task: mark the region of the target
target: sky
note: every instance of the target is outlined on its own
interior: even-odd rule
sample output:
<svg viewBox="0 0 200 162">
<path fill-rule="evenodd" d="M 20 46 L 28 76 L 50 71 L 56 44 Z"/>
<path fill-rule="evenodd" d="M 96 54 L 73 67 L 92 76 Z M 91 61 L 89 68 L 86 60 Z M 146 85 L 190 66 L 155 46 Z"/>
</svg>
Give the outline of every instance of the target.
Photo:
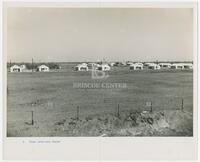
<svg viewBox="0 0 200 162">
<path fill-rule="evenodd" d="M 150 8 L 85 8 L 21 8 L 8 8 L 7 17 L 7 59 L 13 62 L 31 62 L 32 57 L 36 61 L 41 62 L 96 61 L 100 60 L 113 61 L 125 61 L 129 60 L 134 61 L 192 61 L 193 57 L 193 19 L 192 9 L 180 8 L 169 9 L 165 8 Z"/>
</svg>

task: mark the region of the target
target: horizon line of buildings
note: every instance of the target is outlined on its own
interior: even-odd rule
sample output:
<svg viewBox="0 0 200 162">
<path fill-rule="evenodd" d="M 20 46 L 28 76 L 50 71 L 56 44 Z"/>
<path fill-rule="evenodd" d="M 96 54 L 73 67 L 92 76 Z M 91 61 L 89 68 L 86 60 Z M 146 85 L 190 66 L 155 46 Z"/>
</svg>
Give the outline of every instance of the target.
<svg viewBox="0 0 200 162">
<path fill-rule="evenodd" d="M 33 70 L 34 69 L 29 70 L 27 69 L 25 64 L 19 65 L 15 65 L 17 64 L 14 65 L 9 68 L 9 72 L 28 72 Z M 50 68 L 47 66 L 43 64 L 38 66 L 37 65 L 36 71 L 43 72 L 49 72 Z"/>
<path fill-rule="evenodd" d="M 84 71 L 95 70 L 106 71 L 110 71 L 111 69 L 111 67 L 117 66 L 119 67 L 124 66 L 128 66 L 130 70 L 138 70 L 149 69 L 153 70 L 166 69 L 193 69 L 193 63 L 175 63 L 155 62 L 144 62 L 146 63 L 140 62 L 133 62 L 129 61 L 124 64 L 120 62 L 108 62 L 110 63 L 103 62 L 105 63 L 101 62 L 97 63 L 93 62 L 86 63 L 86 62 L 76 65 L 74 68 L 75 71 Z M 33 69 L 29 70 L 27 69 L 25 64 L 22 64 L 20 65 L 15 64 L 9 68 L 9 72 L 28 72 L 33 71 Z M 38 65 L 34 71 L 43 72 L 49 72 L 50 70 L 50 69 L 47 65 L 43 64 L 42 65 Z"/>
<path fill-rule="evenodd" d="M 104 63 L 98 64 L 100 63 L 96 63 L 92 62 L 94 63 L 82 63 L 75 66 L 75 70 L 78 71 L 83 71 L 96 70 L 107 71 L 111 70 L 111 67 L 116 66 L 121 66 L 126 65 L 124 66 L 129 66 L 130 70 L 143 70 L 144 68 L 147 69 L 155 70 L 164 69 L 193 69 L 193 64 L 191 63 L 172 63 L 174 64 L 168 63 L 154 63 L 150 62 L 146 63 L 138 62 L 137 63 L 129 62 L 125 64 L 120 64 L 112 62 L 110 63 Z"/>
</svg>

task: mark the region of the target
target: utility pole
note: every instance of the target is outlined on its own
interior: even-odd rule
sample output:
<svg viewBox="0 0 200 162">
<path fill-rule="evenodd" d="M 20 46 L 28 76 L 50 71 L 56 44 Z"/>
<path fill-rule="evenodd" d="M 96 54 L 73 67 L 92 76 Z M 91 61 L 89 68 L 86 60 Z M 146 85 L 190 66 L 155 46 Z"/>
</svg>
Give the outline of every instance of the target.
<svg viewBox="0 0 200 162">
<path fill-rule="evenodd" d="M 32 59 L 32 74 L 33 72 L 33 57 Z"/>
</svg>

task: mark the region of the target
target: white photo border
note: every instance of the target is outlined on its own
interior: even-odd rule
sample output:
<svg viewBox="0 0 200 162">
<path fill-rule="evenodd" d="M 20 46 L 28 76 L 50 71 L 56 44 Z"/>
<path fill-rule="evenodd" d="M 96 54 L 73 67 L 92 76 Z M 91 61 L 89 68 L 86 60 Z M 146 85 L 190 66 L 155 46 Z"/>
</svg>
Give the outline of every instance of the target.
<svg viewBox="0 0 200 162">
<path fill-rule="evenodd" d="M 67 2 L 14 2 L 4 2 L 3 7 L 3 40 L 2 38 L 3 46 L 2 73 L 3 81 L 2 83 L 3 93 L 3 151 L 4 159 L 11 160 L 197 160 L 197 112 L 198 100 L 197 98 L 198 94 L 197 87 L 199 87 L 197 82 L 198 72 L 197 66 L 199 67 L 197 51 L 197 1 L 176 1 L 164 2 L 158 1 L 150 2 L 146 0 L 141 2 L 101 2 L 75 2 L 71 3 Z M 23 137 L 25 138 L 17 137 L 7 137 L 6 128 L 6 104 L 6 86 L 7 82 L 6 65 L 7 60 L 6 57 L 6 11 L 7 7 L 81 7 L 105 7 L 110 8 L 114 7 L 129 8 L 193 8 L 194 30 L 193 36 L 194 36 L 194 51 L 193 55 L 194 59 L 193 94 L 193 132 L 193 137 Z M 39 144 L 31 143 L 31 141 L 61 141 L 58 143 L 47 143 Z"/>
</svg>

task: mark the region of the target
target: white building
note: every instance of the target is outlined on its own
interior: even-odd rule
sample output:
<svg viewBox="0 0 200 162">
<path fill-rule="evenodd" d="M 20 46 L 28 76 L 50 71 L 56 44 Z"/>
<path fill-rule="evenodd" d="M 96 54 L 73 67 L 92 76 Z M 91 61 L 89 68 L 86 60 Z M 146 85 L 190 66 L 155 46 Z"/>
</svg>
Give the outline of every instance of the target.
<svg viewBox="0 0 200 162">
<path fill-rule="evenodd" d="M 127 62 L 123 61 L 122 60 L 121 65 L 125 66 L 127 64 L 125 63 Z"/>
<path fill-rule="evenodd" d="M 171 65 L 171 69 L 184 69 L 184 68 L 183 64 L 179 63 L 180 64 L 173 64 Z"/>
<path fill-rule="evenodd" d="M 128 66 L 135 64 L 134 63 L 129 61 L 125 63 L 127 64 L 125 65 L 129 65 Z"/>
<path fill-rule="evenodd" d="M 45 65 L 41 65 L 37 67 L 37 71 L 42 72 L 49 72 L 49 67 Z"/>
<path fill-rule="evenodd" d="M 88 63 L 87 66 L 89 70 L 98 70 L 98 68 L 100 65 L 96 63 Z"/>
<path fill-rule="evenodd" d="M 150 65 L 154 64 L 156 63 L 144 63 L 144 66 L 147 67 Z"/>
<path fill-rule="evenodd" d="M 109 71 L 111 69 L 109 65 L 107 64 L 103 64 L 99 66 L 98 69 L 98 70 L 105 71 Z"/>
<path fill-rule="evenodd" d="M 115 62 L 110 62 L 109 65 L 112 66 L 110 67 L 115 66 Z"/>
<path fill-rule="evenodd" d="M 188 63 L 184 63 L 183 66 L 184 69 L 193 69 L 193 64 Z"/>
<path fill-rule="evenodd" d="M 20 66 L 22 70 L 26 69 L 26 65 L 24 64 L 20 65 Z"/>
<path fill-rule="evenodd" d="M 127 63 L 128 66 L 130 66 L 134 64 L 135 63 L 129 62 L 131 63 Z"/>
<path fill-rule="evenodd" d="M 81 63 L 83 64 L 78 64 L 75 68 L 76 71 L 88 71 L 89 69 L 86 63 Z"/>
<path fill-rule="evenodd" d="M 143 70 L 143 64 L 139 63 L 134 64 L 130 65 L 130 70 Z"/>
<path fill-rule="evenodd" d="M 171 68 L 171 64 L 169 63 L 159 63 L 159 64 L 162 69 L 166 69 Z"/>
<path fill-rule="evenodd" d="M 148 69 L 155 70 L 159 70 L 161 68 L 160 65 L 152 63 L 148 65 Z"/>
<path fill-rule="evenodd" d="M 17 65 L 14 65 L 10 67 L 10 72 L 22 72 L 22 68 L 21 67 Z"/>
<path fill-rule="evenodd" d="M 139 65 L 144 66 L 143 63 L 139 62 L 135 63 L 135 64 Z"/>
</svg>

